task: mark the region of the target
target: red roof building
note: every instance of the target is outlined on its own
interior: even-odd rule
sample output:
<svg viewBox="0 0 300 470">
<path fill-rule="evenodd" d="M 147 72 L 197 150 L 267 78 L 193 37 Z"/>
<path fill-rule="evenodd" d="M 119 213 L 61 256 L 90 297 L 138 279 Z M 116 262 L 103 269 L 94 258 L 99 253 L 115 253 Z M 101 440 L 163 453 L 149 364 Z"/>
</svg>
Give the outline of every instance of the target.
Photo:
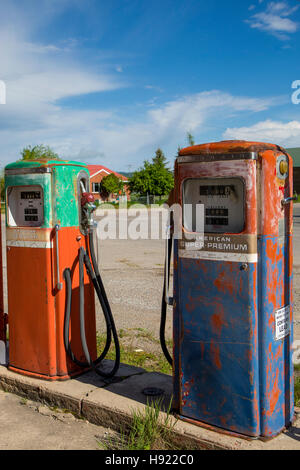
<svg viewBox="0 0 300 470">
<path fill-rule="evenodd" d="M 129 200 L 130 193 L 128 187 L 126 183 L 128 183 L 128 179 L 123 175 L 112 170 L 102 165 L 87 165 L 90 173 L 90 193 L 91 191 L 96 199 L 103 200 L 105 199 L 101 195 L 101 182 L 104 177 L 112 173 L 125 183 L 124 185 L 124 192 Z M 119 194 L 110 195 L 109 201 L 113 201 L 117 200 L 120 195 Z"/>
</svg>

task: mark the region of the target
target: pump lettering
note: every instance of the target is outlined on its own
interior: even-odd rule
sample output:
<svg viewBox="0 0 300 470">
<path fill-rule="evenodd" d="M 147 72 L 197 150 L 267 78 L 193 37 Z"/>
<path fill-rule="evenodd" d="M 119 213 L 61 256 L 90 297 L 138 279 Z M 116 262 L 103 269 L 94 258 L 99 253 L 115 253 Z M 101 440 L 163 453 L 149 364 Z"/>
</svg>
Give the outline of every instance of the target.
<svg viewBox="0 0 300 470">
<path fill-rule="evenodd" d="M 213 249 L 218 249 L 224 251 L 230 251 L 247 252 L 248 250 L 248 245 L 246 244 L 226 244 L 218 243 L 220 244 L 214 243 L 208 243 L 207 246 L 208 249 L 212 248 Z"/>
</svg>

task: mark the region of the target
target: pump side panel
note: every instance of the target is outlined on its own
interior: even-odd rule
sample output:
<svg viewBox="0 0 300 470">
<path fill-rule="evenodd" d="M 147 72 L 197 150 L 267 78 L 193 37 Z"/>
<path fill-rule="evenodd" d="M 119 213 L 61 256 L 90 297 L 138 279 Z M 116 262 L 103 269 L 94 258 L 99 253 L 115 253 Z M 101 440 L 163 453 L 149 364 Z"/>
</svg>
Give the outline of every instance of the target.
<svg viewBox="0 0 300 470">
<path fill-rule="evenodd" d="M 294 406 L 293 399 L 294 387 L 292 358 L 293 326 L 292 271 L 293 264 L 292 247 L 293 217 L 293 208 L 291 203 L 283 206 L 281 202 L 283 198 L 287 198 L 293 196 L 293 165 L 291 157 L 287 155 L 289 164 L 289 176 L 284 179 L 276 178 L 277 159 L 282 155 L 281 151 L 272 152 L 266 151 L 261 156 L 262 204 L 261 212 L 262 216 L 262 227 L 261 234 L 258 239 L 259 253 L 259 299 L 260 320 L 259 324 L 260 356 L 260 380 L 261 434 L 266 437 L 274 436 L 293 421 Z"/>
<path fill-rule="evenodd" d="M 54 298 L 52 294 L 51 249 L 8 246 L 7 251 L 7 273 L 8 291 L 10 362 L 10 367 L 50 376 L 56 374 L 55 322 L 55 313 Z"/>
<path fill-rule="evenodd" d="M 259 435 L 259 405 L 258 386 L 259 382 L 258 365 L 256 292 L 257 267 L 256 263 L 249 264 L 248 270 L 240 271 L 240 263 L 183 259 L 179 259 L 179 280 L 181 287 L 179 312 L 181 311 L 180 377 L 181 385 L 181 414 L 186 417 L 239 433 L 255 436 Z"/>
<path fill-rule="evenodd" d="M 271 437 L 290 424 L 293 420 L 294 400 L 294 387 L 292 354 L 293 332 L 293 320 L 291 296 L 292 288 L 292 276 L 289 266 L 289 260 L 292 249 L 292 237 L 287 236 L 284 244 L 278 243 L 278 237 L 262 237 L 260 242 L 261 262 L 260 271 L 261 281 L 259 285 L 261 304 L 261 312 L 259 329 L 261 338 L 260 342 L 261 346 L 260 360 L 261 368 L 261 418 L 262 436 Z M 276 318 L 281 309 L 285 310 L 284 317 L 281 313 L 281 319 Z M 283 337 L 278 337 L 282 333 Z"/>
<path fill-rule="evenodd" d="M 4 293 L 3 274 L 3 270 L 2 249 L 2 223 L 1 204 L 1 200 L 0 202 L 0 341 L 2 341 L 6 342 L 6 328 L 5 324 L 4 303 Z"/>
<path fill-rule="evenodd" d="M 66 285 L 63 274 L 65 267 L 71 268 L 72 288 L 72 299 L 69 337 L 71 348 L 76 358 L 82 362 L 87 362 L 81 345 L 79 307 L 79 261 L 78 254 L 81 246 L 87 251 L 86 239 L 81 234 L 78 227 L 65 227 L 58 232 L 60 253 L 60 278 L 63 284 L 63 288 L 59 291 L 54 288 L 54 292 L 56 301 L 56 340 L 57 362 L 57 376 L 71 375 L 82 370 L 73 362 L 66 353 L 64 342 L 64 328 L 66 301 Z M 84 276 L 85 323 L 85 328 L 86 338 L 91 358 L 95 360 L 97 356 L 96 337 L 95 303 L 94 288 L 85 269 Z"/>
</svg>

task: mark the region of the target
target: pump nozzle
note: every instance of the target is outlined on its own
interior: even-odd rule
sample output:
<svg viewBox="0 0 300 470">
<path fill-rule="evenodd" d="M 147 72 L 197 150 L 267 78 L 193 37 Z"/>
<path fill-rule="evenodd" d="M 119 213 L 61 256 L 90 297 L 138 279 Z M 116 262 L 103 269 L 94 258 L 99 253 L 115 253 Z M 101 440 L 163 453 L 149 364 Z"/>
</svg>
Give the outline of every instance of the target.
<svg viewBox="0 0 300 470">
<path fill-rule="evenodd" d="M 84 192 L 83 191 L 81 198 L 81 204 L 82 210 L 84 214 L 84 222 L 87 227 L 92 227 L 94 224 L 93 216 L 92 215 L 96 208 L 94 195 L 92 193 Z"/>
</svg>

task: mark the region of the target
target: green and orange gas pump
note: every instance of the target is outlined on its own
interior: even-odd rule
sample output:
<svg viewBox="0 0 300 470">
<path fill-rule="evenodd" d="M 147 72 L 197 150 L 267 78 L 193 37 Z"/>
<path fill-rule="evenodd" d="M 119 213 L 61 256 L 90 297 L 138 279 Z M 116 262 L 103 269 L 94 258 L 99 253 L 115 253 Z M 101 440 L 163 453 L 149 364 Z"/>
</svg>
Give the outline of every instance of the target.
<svg viewBox="0 0 300 470">
<path fill-rule="evenodd" d="M 6 330 L 7 316 L 4 310 L 4 292 L 3 271 L 2 245 L 2 230 L 1 207 L 1 200 L 0 202 L 0 364 L 6 364 Z"/>
<path fill-rule="evenodd" d="M 22 374 L 49 380 L 63 380 L 77 375 L 91 368 L 95 369 L 102 377 L 113 376 L 119 367 L 120 357 L 117 333 L 109 304 L 95 258 L 93 242 L 93 196 L 88 192 L 89 184 L 89 173 L 85 164 L 57 159 L 49 161 L 21 161 L 8 165 L 5 170 L 7 267 L 9 343 L 9 369 Z M 104 314 L 107 330 L 107 340 L 103 353 L 97 359 L 95 307 L 94 289 L 95 289 Z M 116 348 L 116 359 L 113 369 L 107 373 L 97 368 L 109 349 L 113 338 Z"/>
</svg>

